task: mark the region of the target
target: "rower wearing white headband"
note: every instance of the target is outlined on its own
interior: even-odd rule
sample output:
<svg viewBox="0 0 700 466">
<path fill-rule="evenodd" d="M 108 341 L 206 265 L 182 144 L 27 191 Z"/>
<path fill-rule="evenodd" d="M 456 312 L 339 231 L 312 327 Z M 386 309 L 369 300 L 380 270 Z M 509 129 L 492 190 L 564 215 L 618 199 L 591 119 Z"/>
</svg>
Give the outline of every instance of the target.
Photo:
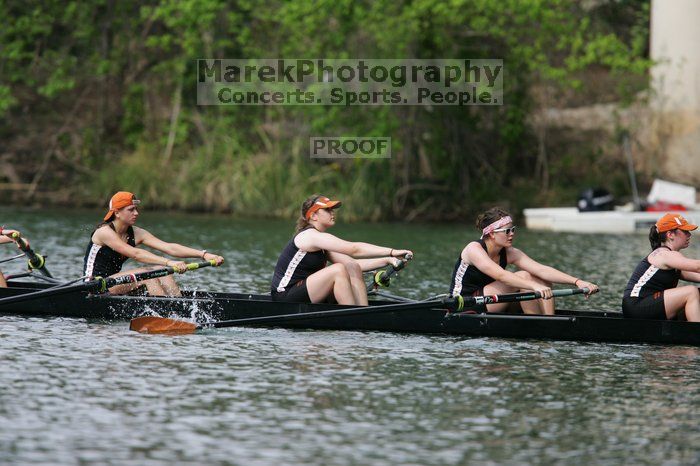
<svg viewBox="0 0 700 466">
<path fill-rule="evenodd" d="M 555 308 L 551 287 L 552 283 L 569 284 L 579 288 L 589 288 L 590 294 L 598 291 L 598 287 L 594 284 L 582 279 L 569 275 L 554 268 L 537 262 L 512 245 L 516 229 L 510 215 L 500 208 L 493 208 L 477 217 L 477 227 L 481 232 L 481 239 L 467 243 L 456 262 L 450 287 L 450 295 L 455 296 L 484 296 L 533 290 L 542 292 L 545 298 L 534 301 L 524 301 L 519 304 L 525 314 L 544 314 L 553 315 Z M 510 303 L 497 303 L 475 308 L 479 312 L 504 312 Z M 510 272 L 506 268 L 510 263 L 521 270 Z"/>
</svg>

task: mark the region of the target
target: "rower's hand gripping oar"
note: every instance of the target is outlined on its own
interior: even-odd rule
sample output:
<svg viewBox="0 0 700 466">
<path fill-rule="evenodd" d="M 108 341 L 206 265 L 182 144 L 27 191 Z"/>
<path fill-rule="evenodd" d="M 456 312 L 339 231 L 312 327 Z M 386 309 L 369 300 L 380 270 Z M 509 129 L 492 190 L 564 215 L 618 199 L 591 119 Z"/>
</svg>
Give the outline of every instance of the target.
<svg viewBox="0 0 700 466">
<path fill-rule="evenodd" d="M 393 276 L 397 275 L 399 271 L 403 269 L 409 261 L 413 258 L 413 254 L 407 254 L 402 258 L 400 259 L 400 263 L 396 266 L 391 265 L 385 269 L 376 272 L 373 276 L 372 281 L 368 284 L 367 289 L 368 292 L 376 289 L 380 287 L 388 287 Z"/>
<path fill-rule="evenodd" d="M 512 302 L 539 299 L 543 296 L 538 292 L 526 292 L 488 296 L 447 298 L 440 300 L 372 306 L 366 306 L 280 315 L 276 315 L 211 322 L 200 325 L 191 322 L 155 316 L 145 316 L 132 319 L 130 325 L 130 330 L 143 333 L 178 334 L 192 333 L 197 330 L 209 328 L 221 328 L 246 325 L 271 324 L 290 321 L 332 317 L 340 317 L 385 312 L 396 312 L 427 308 L 446 309 L 449 313 L 462 311 L 465 305 L 473 305 L 481 303 Z M 553 290 L 553 296 L 567 296 L 586 293 L 588 288 L 577 289 Z"/>
<path fill-rule="evenodd" d="M 70 286 L 57 286 L 36 292 L 7 297 L 0 299 L 0 307 L 3 305 L 66 294 L 74 292 L 89 291 L 106 292 L 108 289 L 118 285 L 127 284 L 170 275 L 178 271 L 172 267 L 165 267 L 159 269 L 114 277 L 98 277 L 82 283 Z M 211 266 L 217 266 L 215 258 L 210 260 L 190 263 L 186 264 L 186 271 L 190 271 Z"/>
<path fill-rule="evenodd" d="M 8 236 L 14 240 L 19 248 L 25 255 L 28 259 L 28 268 L 31 270 L 36 270 L 47 277 L 52 278 L 52 276 L 49 271 L 45 267 L 45 258 L 41 255 L 34 252 L 25 239 L 21 237 L 20 233 L 15 231 L 15 232 Z"/>
</svg>

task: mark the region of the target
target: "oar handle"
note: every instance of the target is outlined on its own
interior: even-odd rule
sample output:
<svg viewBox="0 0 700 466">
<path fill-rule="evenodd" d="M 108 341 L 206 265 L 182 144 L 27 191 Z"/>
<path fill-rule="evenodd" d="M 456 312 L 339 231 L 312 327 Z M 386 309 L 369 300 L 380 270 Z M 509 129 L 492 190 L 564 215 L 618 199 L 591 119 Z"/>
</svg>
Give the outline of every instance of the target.
<svg viewBox="0 0 700 466">
<path fill-rule="evenodd" d="M 384 269 L 379 271 L 374 274 L 372 282 L 368 286 L 367 291 L 371 291 L 374 287 L 388 287 L 390 283 L 392 277 L 405 267 L 408 262 L 413 258 L 413 254 L 406 254 L 400 261 L 400 263 L 396 266 L 392 265 Z"/>
<path fill-rule="evenodd" d="M 20 250 L 24 252 L 28 259 L 28 263 L 29 269 L 33 269 L 39 271 L 48 277 L 52 277 L 52 276 L 45 267 L 45 258 L 41 255 L 33 251 L 19 232 L 15 231 L 10 236 L 17 244 Z"/>
<path fill-rule="evenodd" d="M 215 267 L 217 266 L 215 258 L 210 260 L 205 260 L 197 262 L 188 263 L 186 266 L 186 270 L 189 271 L 198 270 L 196 269 L 212 266 L 210 267 Z"/>
<path fill-rule="evenodd" d="M 13 233 L 8 236 L 13 239 L 18 245 L 21 248 L 19 249 L 23 249 L 27 248 L 27 244 L 21 236 L 20 232 L 16 231 L 13 232 Z"/>
<path fill-rule="evenodd" d="M 589 288 L 574 288 L 572 289 L 560 289 L 552 290 L 552 298 L 569 296 L 579 294 L 584 294 L 589 292 Z M 541 299 L 543 296 L 542 292 L 538 291 L 532 292 L 527 292 L 519 294 L 517 292 L 513 295 L 520 295 L 515 301 L 529 300 L 536 299 Z M 500 302 L 504 302 L 502 298 Z"/>
<path fill-rule="evenodd" d="M 460 296 L 454 297 L 458 300 L 457 309 L 460 312 L 464 307 L 479 306 L 490 304 L 508 302 L 516 302 L 540 299 L 544 296 L 540 291 L 525 292 L 486 296 L 472 296 L 464 297 Z M 552 290 L 552 297 L 561 297 L 579 294 L 588 294 L 590 290 L 587 288 L 575 288 L 573 289 L 562 289 Z"/>
<path fill-rule="evenodd" d="M 403 258 L 400 258 L 400 263 L 396 266 L 391 266 L 394 272 L 397 272 L 403 269 L 407 264 L 407 263 L 413 259 L 413 255 L 411 253 L 407 253 Z"/>
</svg>

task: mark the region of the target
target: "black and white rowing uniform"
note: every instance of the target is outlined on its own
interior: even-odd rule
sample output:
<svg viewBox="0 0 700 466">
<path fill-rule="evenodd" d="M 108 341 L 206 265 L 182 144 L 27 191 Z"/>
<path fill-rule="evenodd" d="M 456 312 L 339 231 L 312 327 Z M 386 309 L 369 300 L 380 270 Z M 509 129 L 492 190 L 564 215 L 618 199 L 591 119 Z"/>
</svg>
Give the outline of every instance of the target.
<svg viewBox="0 0 700 466">
<path fill-rule="evenodd" d="M 473 265 L 465 263 L 462 259 L 460 254 L 456 262 L 452 277 L 450 288 L 450 296 L 483 296 L 485 286 L 495 281 L 492 277 L 484 273 Z M 502 248 L 499 254 L 499 265 L 505 269 L 507 265 L 507 253 L 506 248 Z M 488 253 L 486 242 L 482 239 L 476 240 L 483 248 Z M 484 305 L 474 309 L 480 312 L 486 312 L 486 307 Z"/>
<path fill-rule="evenodd" d="M 271 298 L 276 301 L 301 302 L 311 302 L 306 286 L 306 280 L 310 275 L 323 269 L 326 265 L 328 260 L 326 252 L 322 250 L 311 252 L 302 251 L 294 243 L 297 234 L 287 243 L 280 256 L 275 267 L 271 285 Z"/>
<path fill-rule="evenodd" d="M 675 269 L 660 269 L 650 263 L 647 255 L 637 266 L 633 272 L 624 292 L 622 304 L 623 315 L 627 317 L 649 319 L 666 319 L 664 303 L 664 291 L 677 287 L 682 271 Z"/>
<path fill-rule="evenodd" d="M 106 245 L 96 245 L 92 240 L 95 230 L 90 236 L 90 240 L 85 252 L 83 275 L 89 277 L 107 277 L 120 272 L 124 263 L 129 258 L 118 253 Z M 135 248 L 135 237 L 133 227 L 129 226 L 127 230 L 126 243 Z M 112 222 L 106 224 L 111 228 L 116 231 Z"/>
</svg>

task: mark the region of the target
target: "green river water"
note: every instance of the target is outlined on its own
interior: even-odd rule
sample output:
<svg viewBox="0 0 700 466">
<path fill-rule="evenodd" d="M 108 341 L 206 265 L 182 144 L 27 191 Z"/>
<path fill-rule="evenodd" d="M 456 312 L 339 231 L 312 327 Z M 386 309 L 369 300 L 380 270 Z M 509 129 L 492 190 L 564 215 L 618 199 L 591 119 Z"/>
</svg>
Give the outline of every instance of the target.
<svg viewBox="0 0 700 466">
<path fill-rule="evenodd" d="M 700 404 L 700 348 L 473 338 L 372 333 L 231 328 L 175 337 L 134 334 L 125 322 L 110 323 L 64 318 L 27 318 L 0 314 L 0 465 L 168 465 L 172 464 L 291 465 L 615 464 L 700 464 L 700 429 L 695 405 Z M 275 259 L 292 233 L 293 222 L 231 219 L 225 216 L 170 214 L 143 211 L 138 224 L 164 239 L 223 254 L 227 265 L 177 277 L 183 287 L 217 291 L 267 292 Z M 629 272 L 649 248 L 645 236 L 546 234 L 518 230 L 515 244 L 536 259 L 600 284 L 602 292 L 588 301 L 578 296 L 559 301 L 558 307 L 581 309 L 617 309 Z M 393 293 L 415 298 L 446 292 L 455 259 L 465 243 L 477 235 L 471 225 L 372 224 L 342 225 L 342 209 L 335 233 L 343 238 L 414 250 L 416 258 L 392 285 Z M 57 210 L 2 210 L 2 224 L 17 228 L 30 239 L 35 250 L 48 256 L 47 266 L 54 275 L 67 280 L 79 277 L 88 236 L 104 212 Z M 6 274 L 20 270 L 22 263 L 1 264 Z M 2 258 L 16 254 L 12 245 L 2 245 Z M 694 244 L 686 253 L 700 258 L 700 249 Z"/>
</svg>

